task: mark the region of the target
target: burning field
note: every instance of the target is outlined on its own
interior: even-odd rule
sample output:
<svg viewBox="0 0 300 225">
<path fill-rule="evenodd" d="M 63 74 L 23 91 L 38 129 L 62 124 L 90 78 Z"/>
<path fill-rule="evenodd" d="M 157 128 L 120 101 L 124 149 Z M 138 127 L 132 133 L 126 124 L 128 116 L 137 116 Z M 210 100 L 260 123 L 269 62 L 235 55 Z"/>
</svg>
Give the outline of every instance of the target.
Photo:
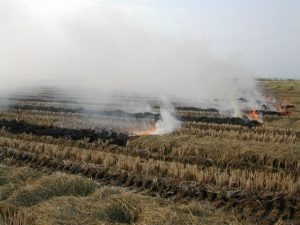
<svg viewBox="0 0 300 225">
<path fill-rule="evenodd" d="M 256 102 L 240 97 L 231 99 L 232 110 L 186 105 L 176 102 L 170 104 L 157 101 L 148 101 L 149 106 L 147 111 L 134 112 L 113 106 L 99 109 L 89 102 L 83 105 L 69 99 L 54 98 L 47 92 L 37 95 L 17 95 L 8 99 L 8 103 L 0 112 L 0 224 L 20 225 L 31 224 L 125 224 L 300 224 L 300 110 L 300 81 L 260 81 L 260 85 L 264 90 L 267 96 Z"/>
</svg>

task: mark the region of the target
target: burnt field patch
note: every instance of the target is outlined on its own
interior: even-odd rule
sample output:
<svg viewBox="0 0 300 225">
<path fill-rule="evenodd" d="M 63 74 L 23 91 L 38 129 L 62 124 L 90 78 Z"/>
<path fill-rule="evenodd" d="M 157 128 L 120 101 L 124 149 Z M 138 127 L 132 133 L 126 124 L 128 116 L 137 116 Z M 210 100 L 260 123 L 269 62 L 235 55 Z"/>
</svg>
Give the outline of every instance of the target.
<svg viewBox="0 0 300 225">
<path fill-rule="evenodd" d="M 95 141 L 99 139 L 110 144 L 114 144 L 122 146 L 126 145 L 127 141 L 129 137 L 127 134 L 118 133 L 113 131 L 106 130 L 96 131 L 88 129 L 70 129 L 54 127 L 41 126 L 27 123 L 23 121 L 18 121 L 14 120 L 10 121 L 6 120 L 0 120 L 0 127 L 5 129 L 14 134 L 19 134 L 24 133 L 31 134 L 39 136 L 51 136 L 57 138 L 62 137 L 66 137 L 72 140 L 76 140 L 87 139 L 91 142 Z"/>
<path fill-rule="evenodd" d="M 65 108 L 50 106 L 44 106 L 24 105 L 13 105 L 9 107 L 9 109 L 16 110 L 27 110 L 44 111 L 53 112 L 74 113 L 80 113 L 89 114 L 93 115 L 93 114 L 97 115 L 106 116 L 131 118 L 144 119 L 152 119 L 156 121 L 160 119 L 160 118 L 159 114 L 152 113 L 148 112 L 142 113 L 128 113 L 122 110 L 89 110 L 81 107 L 77 108 Z"/>
<path fill-rule="evenodd" d="M 187 122 L 191 122 L 191 121 L 208 123 L 219 124 L 224 124 L 239 125 L 243 126 L 252 127 L 259 126 L 260 124 L 258 121 L 254 120 L 245 119 L 241 118 L 227 117 L 219 117 L 193 116 L 179 116 L 181 117 L 177 117 L 182 121 Z"/>
<path fill-rule="evenodd" d="M 72 113 L 80 114 L 95 115 L 104 116 L 108 116 L 120 118 L 126 118 L 145 119 L 152 120 L 156 122 L 161 119 L 160 114 L 152 113 L 148 112 L 142 113 L 128 113 L 121 110 L 101 111 L 93 110 L 89 110 L 82 108 L 64 108 L 49 106 L 16 105 L 15 105 L 10 107 L 11 110 L 25 110 L 47 112 Z M 225 124 L 240 125 L 250 127 L 260 126 L 260 123 L 254 120 L 250 120 L 245 118 L 225 117 L 221 117 L 217 110 L 211 109 L 202 109 L 190 107 L 179 107 L 178 109 L 184 111 L 183 115 L 180 115 L 180 110 L 178 113 L 177 119 L 183 122 L 193 121 L 198 122 L 202 122 L 220 124 Z M 280 115 L 282 114 L 274 112 L 270 115 Z M 185 115 L 186 113 L 190 113 L 194 112 L 193 116 L 189 115 Z M 271 114 L 266 111 L 263 112 L 267 115 Z M 195 113 L 200 114 L 195 116 Z"/>
</svg>

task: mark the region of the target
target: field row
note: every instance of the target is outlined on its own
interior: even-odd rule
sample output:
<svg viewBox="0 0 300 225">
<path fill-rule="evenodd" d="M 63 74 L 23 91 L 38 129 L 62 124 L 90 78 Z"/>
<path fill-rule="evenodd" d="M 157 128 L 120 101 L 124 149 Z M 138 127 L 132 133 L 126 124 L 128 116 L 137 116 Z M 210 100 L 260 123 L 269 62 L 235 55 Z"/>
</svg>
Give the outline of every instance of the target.
<svg viewBox="0 0 300 225">
<path fill-rule="evenodd" d="M 296 134 L 288 135 L 275 134 L 267 133 L 263 133 L 261 134 L 253 132 L 230 131 L 224 130 L 207 129 L 189 128 L 184 128 L 179 130 L 176 132 L 179 136 L 180 135 L 186 134 L 193 135 L 199 138 L 207 136 L 223 139 L 229 139 L 246 140 L 250 140 L 267 143 L 269 142 L 274 143 L 274 142 L 281 143 L 296 143 L 300 141 L 299 136 L 298 138 Z"/>
<path fill-rule="evenodd" d="M 152 159 L 148 159 L 121 154 L 116 154 L 103 151 L 96 151 L 73 147 L 65 147 L 49 144 L 20 141 L 6 138 L 0 138 L 1 147 L 7 147 L 17 149 L 26 152 L 31 152 L 38 155 L 42 155 L 63 160 L 75 160 L 81 162 L 91 163 L 101 165 L 107 169 L 112 168 L 145 175 L 150 175 L 164 178 L 169 177 L 179 181 L 194 181 L 202 185 L 213 185 L 219 188 L 225 189 L 238 188 L 251 191 L 280 191 L 287 192 L 291 194 L 296 193 L 300 193 L 300 177 L 283 172 L 260 171 L 254 170 L 226 168 L 222 169 L 213 166 L 209 167 L 204 167 L 199 165 L 177 162 L 175 161 L 171 162 Z"/>
<path fill-rule="evenodd" d="M 87 103 L 82 103 L 59 101 L 49 101 L 40 99 L 30 99 L 26 100 L 22 99 L 14 99 L 13 102 L 15 104 L 10 104 L 10 109 L 25 109 L 23 108 L 32 109 L 40 109 L 42 112 L 42 109 L 49 109 L 53 112 L 56 108 L 56 111 L 83 111 L 87 111 L 92 109 L 99 108 L 99 104 L 95 103 L 85 104 Z M 220 112 L 216 109 L 212 108 L 208 109 L 203 109 L 192 107 L 175 107 L 177 113 L 184 116 L 213 116 L 215 117 L 220 116 Z M 105 108 L 120 108 L 120 106 L 118 107 L 117 103 L 109 103 L 111 104 L 101 105 Z M 159 106 L 151 104 L 149 106 L 155 111 L 159 111 Z M 137 107 L 139 106 L 137 102 Z"/>
<path fill-rule="evenodd" d="M 73 147 L 86 149 L 94 151 L 102 151 L 147 159 L 162 160 L 172 162 L 177 162 L 193 164 L 209 167 L 213 166 L 221 168 L 231 167 L 234 168 L 252 168 L 258 170 L 272 171 L 273 170 L 282 170 L 294 173 L 300 172 L 300 161 L 299 146 L 296 144 L 287 144 L 283 145 L 279 143 L 273 143 L 269 145 L 274 151 L 268 151 L 263 143 L 255 142 L 251 142 L 245 145 L 244 142 L 235 141 L 233 144 L 231 140 L 222 140 L 222 142 L 214 142 L 215 138 L 208 137 L 202 138 L 198 138 L 193 136 L 183 135 L 180 136 L 168 135 L 162 137 L 158 136 L 141 137 L 130 140 L 126 146 L 122 146 L 110 145 L 100 140 L 90 143 L 88 139 L 77 141 L 62 137 L 58 138 L 54 138 L 50 136 L 37 136 L 29 134 L 20 134 L 16 135 L 3 130 L 0 132 L 1 138 L 0 146 L 11 147 L 16 147 L 14 143 L 18 143 L 18 145 L 23 145 L 30 142 L 33 145 L 42 143 L 55 145 L 58 149 L 66 147 Z"/>
<path fill-rule="evenodd" d="M 121 132 L 136 131 L 140 131 L 151 128 L 156 124 L 154 119 L 126 117 L 115 116 L 111 115 L 90 115 L 78 113 L 47 112 L 18 111 L 12 110 L 14 111 L 0 111 L 0 118 L 8 120 L 13 120 L 24 121 L 31 124 L 35 124 L 41 126 L 54 126 L 62 128 L 77 129 L 104 129 L 108 128 L 116 130 Z"/>
<path fill-rule="evenodd" d="M 41 115 L 48 115 L 50 118 L 53 114 L 54 116 L 53 120 L 47 118 L 43 118 L 45 124 L 51 124 L 56 123 L 60 124 L 63 122 L 70 125 L 77 126 L 76 119 L 79 119 L 78 123 L 82 126 L 82 120 L 88 120 L 84 125 L 95 126 L 99 126 L 103 123 L 112 127 L 118 126 L 118 122 L 121 124 L 125 122 L 130 123 L 153 124 L 160 119 L 160 115 L 155 113 L 128 113 L 119 110 L 94 112 L 90 113 L 83 110 L 63 109 L 65 108 L 58 109 L 52 108 L 48 109 L 44 108 L 40 109 L 24 108 L 17 110 L 2 111 L 3 116 L 11 119 L 16 118 L 23 120 L 29 119 L 34 120 L 38 118 L 42 119 Z M 176 115 L 178 120 L 185 122 L 195 121 L 199 122 L 203 122 L 219 124 L 227 124 L 240 125 L 248 127 L 255 127 L 260 125 L 260 123 L 256 121 L 245 120 L 245 119 L 234 117 L 223 117 L 217 116 L 215 117 L 199 115 L 197 116 L 185 116 L 180 114 Z M 74 116 L 75 123 L 70 120 L 69 116 Z M 33 114 L 37 114 L 37 118 L 33 117 Z M 15 115 L 6 115 L 11 113 L 15 113 Z M 98 124 L 94 122 L 97 120 Z M 57 117 L 60 115 L 62 117 Z"/>
<path fill-rule="evenodd" d="M 198 122 L 194 121 L 192 122 L 187 122 L 183 124 L 183 128 L 187 128 L 206 129 L 213 129 L 219 131 L 219 130 L 226 131 L 250 132 L 257 134 L 264 134 L 285 135 L 295 135 L 295 133 L 292 128 L 288 128 L 272 127 L 265 124 L 264 123 L 260 126 L 258 126 L 251 128 L 245 126 L 229 124 L 216 124 L 212 123 Z"/>
<path fill-rule="evenodd" d="M 298 199 L 285 192 L 276 193 L 272 192 L 259 191 L 253 192 L 249 190 L 234 189 L 226 190 L 215 185 L 205 185 L 192 182 L 188 182 L 184 180 L 178 181 L 172 176 L 160 177 L 162 171 L 157 171 L 162 168 L 157 164 L 155 166 L 155 173 L 143 174 L 141 170 L 146 166 L 142 165 L 138 172 L 132 171 L 129 172 L 122 169 L 125 165 L 126 161 L 115 167 L 106 168 L 105 164 L 99 165 L 70 160 L 64 160 L 54 157 L 23 151 L 8 149 L 2 149 L 1 152 L 2 161 L 12 164 L 17 163 L 21 165 L 26 164 L 39 168 L 48 168 L 83 175 L 108 184 L 128 186 L 138 188 L 140 191 L 147 190 L 153 195 L 158 194 L 165 198 L 176 198 L 180 199 L 184 198 L 201 200 L 206 199 L 214 202 L 218 206 L 223 206 L 223 208 L 235 209 L 239 212 L 241 216 L 263 224 L 272 224 L 280 219 L 286 220 L 299 221 L 299 206 Z M 255 177 L 253 173 L 241 172 L 235 176 L 251 175 Z M 212 172 L 211 176 L 216 175 L 216 171 Z M 276 179 L 283 177 L 279 175 Z M 264 185 L 268 185 L 267 181 Z"/>
<path fill-rule="evenodd" d="M 144 119 L 115 117 L 107 116 L 87 117 L 76 115 L 49 113 L 45 115 L 41 114 L 41 115 L 32 114 L 22 111 L 24 112 L 0 112 L 0 118 L 11 120 L 17 119 L 32 124 L 43 126 L 55 126 L 60 128 L 77 129 L 103 129 L 109 127 L 119 131 L 127 133 L 127 132 L 132 133 L 150 129 L 154 126 L 154 121 Z M 184 122 L 182 129 L 178 130 L 176 134 L 185 134 L 194 135 L 198 137 L 209 136 L 220 138 L 243 140 L 251 140 L 264 142 L 294 143 L 299 142 L 300 138 L 299 134 L 295 133 L 291 130 L 287 129 L 277 129 L 261 126 L 254 128 L 249 128 L 244 126 L 227 124 L 219 124 L 199 122 Z"/>
<path fill-rule="evenodd" d="M 0 188 L 1 192 L 0 201 L 0 219 L 4 224 L 23 225 L 38 225 L 42 224 L 55 225 L 62 223 L 76 225 L 89 224 L 93 225 L 102 224 L 112 225 L 125 224 L 148 225 L 156 224 L 161 225 L 172 223 L 173 225 L 218 224 L 232 224 L 239 225 L 234 215 L 228 212 L 222 212 L 208 205 L 193 201 L 187 203 L 175 203 L 166 199 L 149 197 L 134 193 L 123 188 L 104 186 L 88 178 L 64 173 L 50 173 L 44 170 L 44 172 L 28 167 L 18 167 L 14 166 L 6 167 L 2 165 L 0 168 Z"/>
<path fill-rule="evenodd" d="M 0 128 L 5 129 L 14 134 L 23 134 L 21 133 L 32 134 L 38 136 L 49 136 L 58 138 L 59 137 L 67 137 L 72 140 L 79 140 L 86 139 L 90 142 L 92 142 L 100 140 L 104 142 L 109 144 L 113 144 L 122 146 L 126 146 L 129 136 L 126 134 L 104 129 L 97 131 L 89 129 L 71 129 L 48 126 L 41 126 L 33 124 L 29 124 L 25 122 L 21 121 L 19 122 L 15 120 L 0 120 Z"/>
</svg>

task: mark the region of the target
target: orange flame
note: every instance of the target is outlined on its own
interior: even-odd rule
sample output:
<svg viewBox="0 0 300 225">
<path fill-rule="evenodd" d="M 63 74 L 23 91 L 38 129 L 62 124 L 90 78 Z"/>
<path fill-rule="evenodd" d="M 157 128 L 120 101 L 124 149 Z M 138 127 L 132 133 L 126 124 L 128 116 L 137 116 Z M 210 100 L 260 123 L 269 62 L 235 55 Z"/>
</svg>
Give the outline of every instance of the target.
<svg viewBox="0 0 300 225">
<path fill-rule="evenodd" d="M 154 127 L 148 128 L 150 129 L 142 130 L 138 130 L 138 131 L 134 129 L 130 129 L 130 131 L 129 131 L 132 135 L 137 136 L 142 136 L 153 135 L 155 132 L 157 128 L 155 125 Z"/>
<path fill-rule="evenodd" d="M 282 114 L 282 115 L 286 115 L 286 116 L 291 114 L 292 113 L 288 111 L 287 108 L 286 108 L 283 106 L 278 106 L 277 105 L 276 110 Z"/>
<path fill-rule="evenodd" d="M 154 127 L 143 131 L 139 131 L 134 134 L 138 136 L 142 136 L 153 135 L 155 133 L 156 129 L 156 127 Z"/>
<path fill-rule="evenodd" d="M 257 120 L 256 121 L 260 119 L 260 117 L 256 110 L 252 110 L 250 114 L 250 118 L 253 120 Z"/>
</svg>

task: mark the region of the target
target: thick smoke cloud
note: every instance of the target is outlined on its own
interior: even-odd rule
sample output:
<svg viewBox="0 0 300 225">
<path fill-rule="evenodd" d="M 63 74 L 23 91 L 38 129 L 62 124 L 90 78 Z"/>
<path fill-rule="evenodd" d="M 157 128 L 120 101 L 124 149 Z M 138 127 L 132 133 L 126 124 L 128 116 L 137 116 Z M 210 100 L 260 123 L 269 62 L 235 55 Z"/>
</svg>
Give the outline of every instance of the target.
<svg viewBox="0 0 300 225">
<path fill-rule="evenodd" d="M 213 55 L 206 41 L 190 37 L 181 33 L 169 34 L 143 18 L 133 5 L 107 3 L 108 1 L 92 1 L 55 0 L 51 1 L 41 0 L 2 0 L 0 4 L 1 11 L 0 24 L 0 62 L 1 90 L 7 92 L 26 85 L 57 85 L 63 88 L 80 88 L 101 91 L 134 93 L 159 97 L 163 95 L 182 100 L 200 104 L 218 104 L 213 100 L 220 99 L 229 102 L 233 98 L 242 96 L 255 99 L 261 95 L 257 90 L 255 82 L 250 73 L 243 67 L 233 62 L 226 62 Z M 225 107 L 220 104 L 219 108 Z"/>
</svg>

